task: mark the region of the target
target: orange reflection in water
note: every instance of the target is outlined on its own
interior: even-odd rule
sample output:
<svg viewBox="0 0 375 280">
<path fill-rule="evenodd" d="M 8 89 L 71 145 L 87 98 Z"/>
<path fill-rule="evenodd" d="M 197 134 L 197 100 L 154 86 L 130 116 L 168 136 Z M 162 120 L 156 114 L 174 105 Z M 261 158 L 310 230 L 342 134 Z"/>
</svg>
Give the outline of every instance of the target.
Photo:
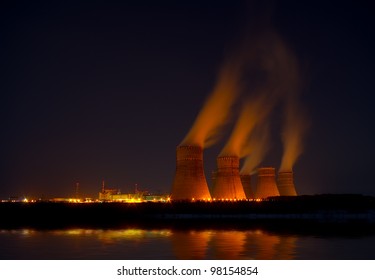
<svg viewBox="0 0 375 280">
<path fill-rule="evenodd" d="M 258 231 L 247 232 L 246 248 L 244 251 L 246 255 L 245 258 L 264 260 L 279 259 L 293 259 L 295 254 L 296 244 L 297 238 L 290 236 L 280 236 L 274 235 L 257 230 Z"/>
<path fill-rule="evenodd" d="M 173 250 L 175 254 L 177 259 L 206 259 L 206 256 L 208 247 L 208 243 L 212 235 L 212 231 L 175 231 L 171 236 L 172 246 L 173 244 Z"/>
<path fill-rule="evenodd" d="M 299 239 L 295 236 L 291 236 L 277 235 L 259 230 L 182 230 L 160 229 L 153 230 L 133 229 L 114 230 L 80 229 L 72 229 L 68 230 L 58 230 L 50 231 L 51 235 L 71 237 L 73 239 L 84 237 L 93 237 L 98 239 L 104 246 L 107 245 L 119 244 L 123 241 L 127 241 L 145 244 L 151 241 L 157 243 L 161 240 L 167 240 L 171 241 L 174 258 L 179 259 L 256 259 L 263 260 L 278 259 L 285 260 L 294 259 L 296 255 L 296 244 Z M 15 231 L 25 236 L 35 235 L 39 232 L 31 230 Z M 171 250 L 167 248 L 164 250 Z"/>
<path fill-rule="evenodd" d="M 280 241 L 279 237 L 267 234 L 260 231 L 253 232 L 249 232 L 247 236 L 247 242 L 246 246 L 249 250 L 245 250 L 250 259 L 259 259 L 266 260 L 273 259 L 276 254 L 276 246 Z"/>
<path fill-rule="evenodd" d="M 231 231 L 221 230 L 213 230 L 211 231 L 184 231 L 174 232 L 170 237 L 172 241 L 174 251 L 177 259 L 258 259 L 262 260 L 279 259 L 293 259 L 295 255 L 297 237 L 289 236 L 279 236 L 267 233 L 259 230 L 243 231 L 229 230 Z"/>
<path fill-rule="evenodd" d="M 137 241 L 149 238 L 157 238 L 159 237 L 164 238 L 168 238 L 171 234 L 171 230 L 151 230 L 135 229 L 113 230 L 102 230 L 80 229 L 71 229 L 69 230 L 59 230 L 52 232 L 56 235 L 84 236 L 94 236 L 100 240 L 104 243 L 109 244 L 114 243 L 121 240 L 130 240 Z"/>
<path fill-rule="evenodd" d="M 246 232 L 238 231 L 217 231 L 213 238 L 212 238 L 213 256 L 214 259 L 240 259 L 243 251 L 246 237 Z"/>
</svg>

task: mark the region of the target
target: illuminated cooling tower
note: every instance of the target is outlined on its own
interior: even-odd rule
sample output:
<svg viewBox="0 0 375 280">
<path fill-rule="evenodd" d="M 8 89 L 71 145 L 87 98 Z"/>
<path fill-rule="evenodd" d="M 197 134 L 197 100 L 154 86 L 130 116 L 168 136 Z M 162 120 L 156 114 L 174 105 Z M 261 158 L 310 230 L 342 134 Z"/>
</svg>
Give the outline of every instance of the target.
<svg viewBox="0 0 375 280">
<path fill-rule="evenodd" d="M 198 200 L 203 199 L 209 199 L 211 198 L 204 172 L 203 165 L 203 151 L 201 147 L 197 146 L 178 146 L 176 152 L 176 171 L 172 188 L 171 198 L 175 200 L 179 200 L 194 199 Z"/>
<path fill-rule="evenodd" d="M 276 184 L 275 177 L 275 168 L 269 167 L 265 167 L 261 168 L 258 168 L 258 177 L 257 181 L 255 197 L 258 198 L 266 198 L 272 196 L 279 196 L 279 192 Z"/>
<path fill-rule="evenodd" d="M 216 176 L 215 184 L 213 188 L 213 192 L 212 197 L 218 199 L 246 199 L 246 197 L 241 181 L 239 173 L 239 158 L 235 156 L 222 156 L 217 158 L 217 164 L 218 168 Z"/>
<path fill-rule="evenodd" d="M 217 171 L 212 171 L 211 176 L 212 186 L 214 186 L 216 182 L 217 175 Z"/>
<path fill-rule="evenodd" d="M 253 199 L 255 198 L 254 193 L 251 187 L 251 176 L 249 175 L 241 174 L 240 177 L 241 181 L 245 194 L 248 199 Z"/>
<path fill-rule="evenodd" d="M 281 196 L 295 196 L 297 195 L 296 190 L 294 184 L 293 176 L 293 172 L 291 171 L 280 171 L 278 174 L 277 183 L 278 189 L 280 193 Z"/>
</svg>

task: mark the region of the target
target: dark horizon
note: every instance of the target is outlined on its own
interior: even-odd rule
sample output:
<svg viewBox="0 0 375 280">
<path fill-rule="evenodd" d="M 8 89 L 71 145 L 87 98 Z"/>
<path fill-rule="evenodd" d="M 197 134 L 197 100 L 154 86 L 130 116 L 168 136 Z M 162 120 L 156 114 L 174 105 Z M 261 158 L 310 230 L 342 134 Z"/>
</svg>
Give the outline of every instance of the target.
<svg viewBox="0 0 375 280">
<path fill-rule="evenodd" d="M 81 2 L 75 4 L 41 3 L 9 6 L 3 9 L 0 27 L 2 36 L 1 57 L 6 70 L 3 76 L 1 101 L 2 137 L 0 168 L 0 199 L 11 196 L 64 197 L 75 195 L 75 183 L 80 182 L 80 193 L 85 196 L 97 197 L 103 179 L 109 187 L 119 188 L 123 192 L 132 192 L 137 184 L 138 189 L 166 193 L 171 191 L 175 167 L 175 151 L 188 132 L 215 84 L 221 66 L 243 39 L 253 42 L 265 29 L 272 29 L 290 48 L 297 59 L 305 76 L 303 89 L 300 94 L 301 105 L 311 123 L 303 142 L 304 150 L 294 165 L 295 183 L 298 194 L 341 193 L 357 193 L 374 196 L 373 169 L 375 134 L 371 122 L 375 117 L 372 103 L 374 67 L 373 19 L 370 3 L 353 1 L 328 3 L 321 1 L 309 1 L 301 3 L 290 1 L 274 1 L 264 4 L 260 1 L 165 3 L 151 3 L 135 4 L 97 1 L 89 4 Z M 280 168 L 282 153 L 281 132 L 282 118 L 279 104 L 272 112 L 270 150 L 261 165 Z M 229 137 L 237 111 L 233 110 L 233 117 L 223 131 L 219 142 L 204 151 L 206 180 L 211 185 L 210 173 L 216 168 L 216 159 Z"/>
</svg>

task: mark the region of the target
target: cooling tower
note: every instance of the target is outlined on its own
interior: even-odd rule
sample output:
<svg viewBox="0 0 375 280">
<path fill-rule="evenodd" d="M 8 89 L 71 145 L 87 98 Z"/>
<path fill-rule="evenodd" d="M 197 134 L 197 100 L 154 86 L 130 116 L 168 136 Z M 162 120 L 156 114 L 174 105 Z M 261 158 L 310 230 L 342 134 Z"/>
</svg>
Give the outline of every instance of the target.
<svg viewBox="0 0 375 280">
<path fill-rule="evenodd" d="M 295 196 L 297 195 L 296 190 L 294 184 L 293 176 L 293 172 L 291 171 L 280 171 L 278 174 L 277 183 L 278 189 L 281 196 Z"/>
<path fill-rule="evenodd" d="M 198 200 L 203 199 L 209 199 L 211 198 L 204 172 L 203 165 L 203 151 L 201 147 L 197 146 L 178 146 L 176 150 L 176 171 L 172 188 L 172 192 L 171 197 L 174 200 L 189 200 L 194 199 Z"/>
<path fill-rule="evenodd" d="M 262 168 L 258 168 L 258 177 L 257 181 L 255 197 L 258 198 L 266 198 L 272 196 L 279 196 L 279 192 L 276 184 L 275 177 L 275 168 L 269 167 L 264 167 Z"/>
<path fill-rule="evenodd" d="M 248 200 L 249 199 L 254 199 L 255 197 L 254 192 L 251 187 L 251 176 L 249 175 L 241 174 L 240 177 L 241 181 L 245 194 Z"/>
<path fill-rule="evenodd" d="M 214 187 L 212 197 L 218 199 L 246 199 L 246 197 L 241 181 L 239 173 L 239 158 L 235 156 L 221 156 L 217 158 L 217 164 L 218 168 Z"/>
<path fill-rule="evenodd" d="M 216 182 L 217 175 L 217 171 L 212 171 L 211 174 L 212 185 L 214 186 Z"/>
</svg>

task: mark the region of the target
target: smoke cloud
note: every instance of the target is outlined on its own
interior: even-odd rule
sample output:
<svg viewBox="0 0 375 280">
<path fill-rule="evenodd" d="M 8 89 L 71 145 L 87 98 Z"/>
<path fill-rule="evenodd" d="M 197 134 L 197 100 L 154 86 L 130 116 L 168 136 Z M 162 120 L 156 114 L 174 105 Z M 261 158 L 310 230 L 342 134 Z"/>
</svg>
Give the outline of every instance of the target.
<svg viewBox="0 0 375 280">
<path fill-rule="evenodd" d="M 246 50 L 246 69 L 245 76 L 247 82 L 246 87 L 247 94 L 251 96 L 243 107 L 230 137 L 219 156 L 234 155 L 241 158 L 248 155 L 247 150 L 250 135 L 257 124 L 263 122 L 268 116 L 285 91 L 287 86 L 291 84 L 290 80 L 295 76 L 285 77 L 290 74 L 285 72 L 285 68 L 288 64 L 289 57 L 287 51 L 280 38 L 271 30 L 260 35 L 250 43 L 244 44 L 249 47 L 244 49 L 244 54 Z"/>
<path fill-rule="evenodd" d="M 280 97 L 282 98 L 284 109 L 284 117 L 281 136 L 283 145 L 283 154 L 279 171 L 291 171 L 296 161 L 303 151 L 303 138 L 309 126 L 306 115 L 302 105 L 299 101 L 299 95 L 301 94 L 302 86 L 304 81 L 300 67 L 296 58 L 292 52 L 282 40 L 278 38 L 274 48 L 280 64 L 280 69 L 282 69 L 279 81 L 280 85 Z"/>
<path fill-rule="evenodd" d="M 264 120 L 273 107 L 273 103 L 268 101 L 267 94 L 261 93 L 257 97 L 250 100 L 243 105 L 242 109 L 235 126 L 229 139 L 227 143 L 224 147 L 219 156 L 232 156 L 234 155 L 241 158 L 247 155 L 247 149 L 249 138 L 256 124 Z"/>
<path fill-rule="evenodd" d="M 264 88 L 268 101 L 277 102 L 281 100 L 284 107 L 284 115 L 281 135 L 283 146 L 283 153 L 281 162 L 280 171 L 287 171 L 292 169 L 296 161 L 303 151 L 303 137 L 307 131 L 308 125 L 307 118 L 299 99 L 304 81 L 304 78 L 297 59 L 292 50 L 280 36 L 270 29 L 268 32 L 263 32 L 256 44 L 256 55 L 259 69 L 265 73 Z M 262 143 L 258 143 L 256 149 L 261 149 Z M 261 159 L 256 160 L 259 164 Z"/>
<path fill-rule="evenodd" d="M 263 124 L 256 127 L 249 140 L 245 153 L 249 155 L 246 158 L 242 168 L 239 174 L 249 175 L 256 173 L 256 169 L 261 162 L 264 158 L 269 149 L 269 124 Z"/>
<path fill-rule="evenodd" d="M 265 121 L 277 103 L 281 100 L 284 107 L 284 116 L 281 135 L 283 146 L 283 152 L 280 169 L 282 171 L 291 170 L 303 149 L 302 140 L 307 128 L 306 118 L 298 101 L 302 83 L 302 78 L 297 59 L 294 54 L 281 37 L 271 29 L 264 29 L 249 40 L 242 42 L 235 56 L 224 65 L 219 73 L 217 83 L 198 115 L 192 127 L 180 145 L 191 145 L 205 148 L 211 146 L 219 140 L 220 132 L 225 124 L 229 121 L 232 112 L 232 108 L 239 99 L 241 91 L 249 96 L 244 103 L 240 111 L 237 121 L 227 142 L 221 152 L 219 156 L 237 156 L 241 158 L 250 155 L 246 160 L 243 172 L 250 173 L 254 171 L 256 167 L 263 159 L 268 148 L 268 132 L 257 132 L 252 136 L 254 128 Z"/>
<path fill-rule="evenodd" d="M 280 167 L 280 171 L 291 171 L 296 161 L 301 154 L 303 150 L 302 140 L 304 135 L 307 131 L 308 125 L 307 119 L 304 113 L 301 109 L 301 105 L 295 100 L 290 97 L 285 103 L 285 118 L 282 136 L 284 151 Z"/>
<path fill-rule="evenodd" d="M 214 144 L 219 138 L 219 132 L 223 125 L 225 125 L 229 118 L 231 108 L 239 94 L 240 64 L 238 63 L 227 63 L 222 69 L 220 73 L 215 87 L 196 119 L 191 129 L 180 145 L 193 145 L 203 147 L 208 147 Z"/>
</svg>

